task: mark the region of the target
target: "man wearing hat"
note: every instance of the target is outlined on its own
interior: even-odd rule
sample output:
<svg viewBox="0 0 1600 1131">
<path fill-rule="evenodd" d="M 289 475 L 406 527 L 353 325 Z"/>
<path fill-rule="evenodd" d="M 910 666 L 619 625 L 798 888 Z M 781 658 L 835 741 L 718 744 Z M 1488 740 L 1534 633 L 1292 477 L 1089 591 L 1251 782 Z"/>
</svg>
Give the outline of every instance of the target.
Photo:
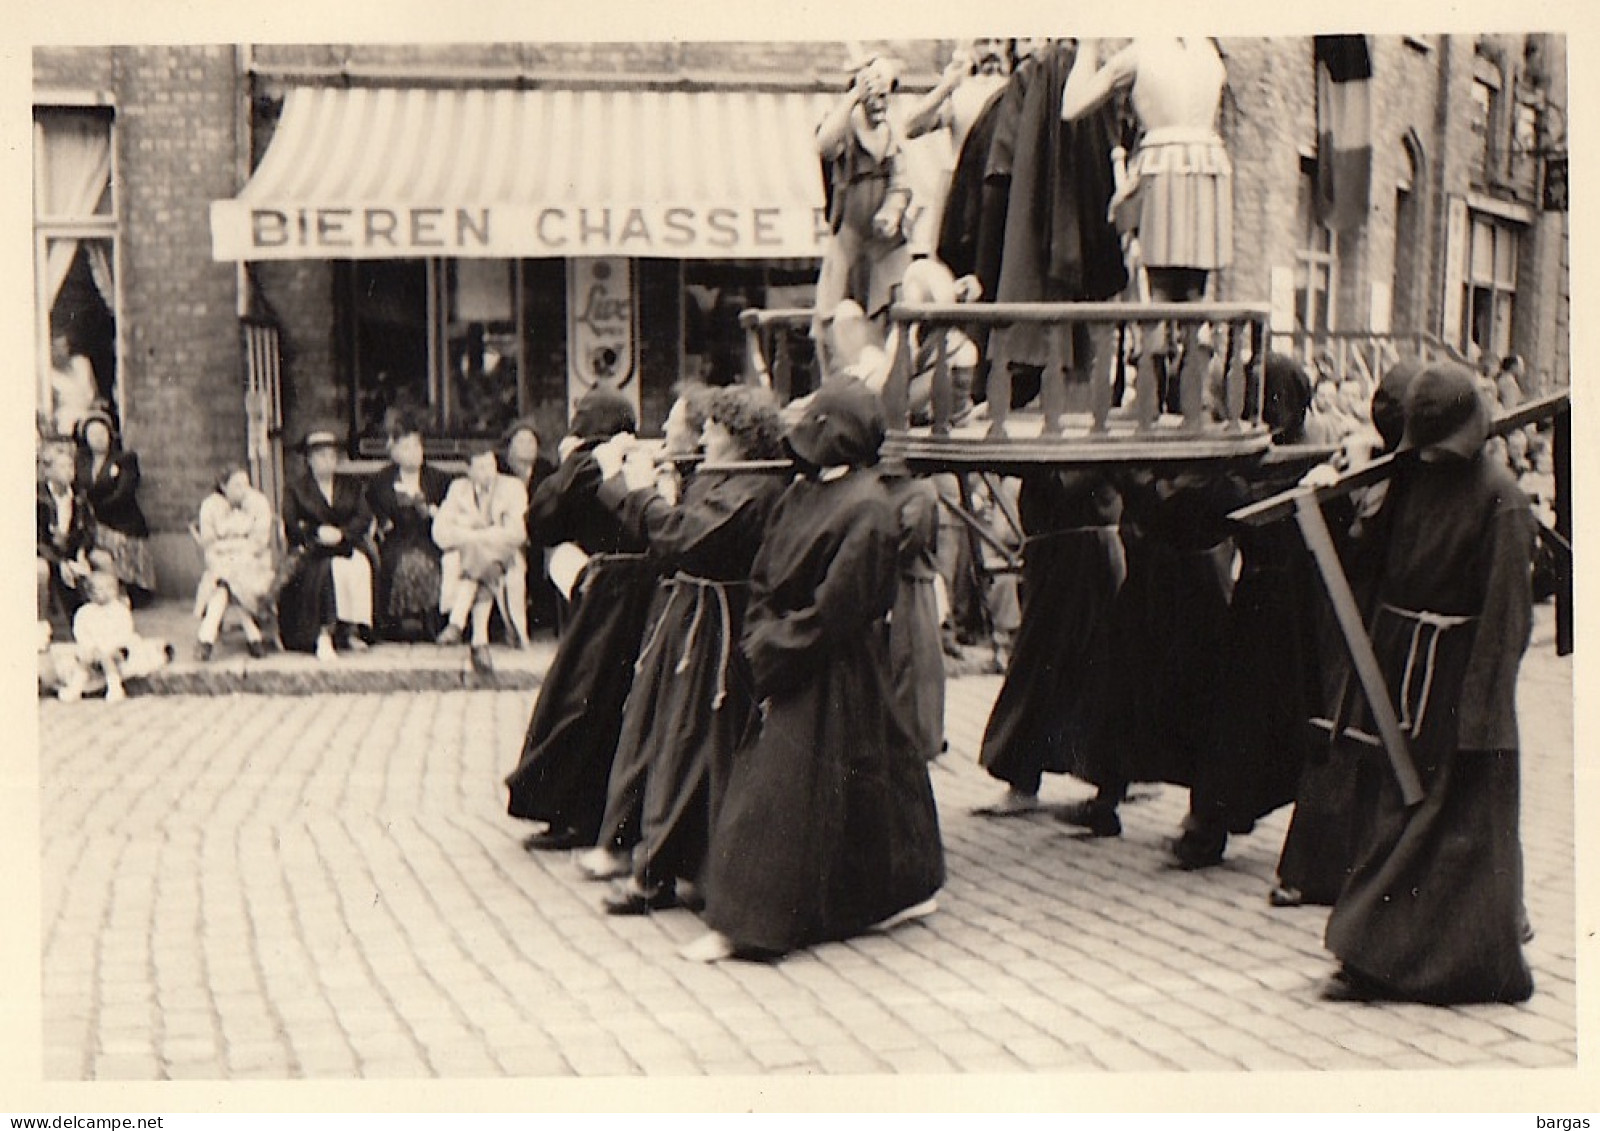
<svg viewBox="0 0 1600 1131">
<path fill-rule="evenodd" d="M 320 660 L 331 661 L 340 645 L 354 651 L 365 651 L 372 624 L 372 585 L 374 558 L 370 537 L 373 516 L 358 478 L 336 474 L 342 440 L 331 428 L 318 427 L 308 432 L 300 445 L 308 466 L 305 474 L 290 481 L 285 488 L 283 512 L 285 532 L 296 566 L 279 599 L 280 636 L 286 649 L 315 653 Z"/>
<path fill-rule="evenodd" d="M 1533 520 L 1528 502 L 1505 467 L 1482 454 L 1490 417 L 1469 369 L 1449 362 L 1425 366 L 1406 389 L 1403 451 L 1415 452 L 1395 472 L 1382 507 L 1366 527 L 1359 552 L 1370 558 L 1358 575 L 1376 578 L 1369 633 L 1425 796 L 1414 808 L 1405 806 L 1364 699 L 1348 709 L 1344 740 L 1362 748 L 1355 799 L 1364 830 L 1351 872 L 1330 915 L 1325 941 L 1343 966 L 1324 994 L 1335 999 L 1394 998 L 1434 1003 L 1519 1002 L 1533 994 L 1533 980 L 1521 950 L 1525 929 L 1519 820 L 1520 766 L 1514 701 L 1519 663 L 1530 635 Z"/>
</svg>

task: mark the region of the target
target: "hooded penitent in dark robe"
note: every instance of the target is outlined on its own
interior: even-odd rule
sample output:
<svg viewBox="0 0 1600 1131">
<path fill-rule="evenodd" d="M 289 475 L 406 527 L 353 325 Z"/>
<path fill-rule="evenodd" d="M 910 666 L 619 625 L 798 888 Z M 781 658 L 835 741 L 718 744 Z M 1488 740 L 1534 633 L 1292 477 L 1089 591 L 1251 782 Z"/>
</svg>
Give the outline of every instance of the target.
<svg viewBox="0 0 1600 1131">
<path fill-rule="evenodd" d="M 1111 102 L 1073 123 L 1061 120 L 1062 93 L 1077 50 L 1068 44 L 1056 44 L 1043 54 L 1026 90 L 1018 120 L 1000 277 L 994 295 L 997 302 L 1097 301 L 1111 299 L 1127 286 L 1127 272 L 1118 234 L 1106 215 L 1114 189 L 1109 153 L 1118 142 L 1116 110 Z M 1011 361 L 1043 366 L 1047 359 L 1047 337 L 1040 326 L 1018 326 L 1007 331 Z M 1075 354 L 1080 358 L 1088 348 L 1086 327 L 1074 328 Z"/>
<path fill-rule="evenodd" d="M 1191 784 L 1191 816 L 1186 837 L 1194 836 L 1197 850 L 1220 855 L 1227 833 L 1249 833 L 1257 819 L 1294 800 L 1306 759 L 1311 717 L 1319 710 L 1320 676 L 1314 615 L 1320 596 L 1314 566 L 1296 525 L 1291 521 L 1261 527 L 1235 526 L 1234 538 L 1240 557 L 1240 571 L 1224 621 L 1220 650 L 1213 661 L 1223 677 L 1217 682 L 1207 749 L 1195 764 Z M 1257 480 L 1248 494 L 1261 499 L 1294 483 Z"/>
<path fill-rule="evenodd" d="M 603 484 L 599 495 L 634 536 L 645 540 L 662 574 L 624 711 L 599 842 L 617 847 L 634 847 L 634 874 L 643 890 L 697 877 L 704 858 L 711 820 L 734 750 L 747 729 L 754 701 L 748 664 L 738 642 L 743 626 L 750 571 L 770 511 L 787 480 L 774 475 L 706 472 L 691 479 L 682 502 L 675 508 L 652 489 L 629 492 L 619 478 Z"/>
<path fill-rule="evenodd" d="M 1311 622 L 1319 664 L 1320 692 L 1314 703 L 1324 734 L 1314 734 L 1306 752 L 1306 763 L 1278 867 L 1279 885 L 1298 895 L 1300 903 L 1332 906 L 1351 870 L 1358 836 L 1355 785 L 1360 754 L 1352 743 L 1332 741 L 1328 732 L 1337 704 L 1351 704 L 1350 694 L 1360 696 L 1331 607 L 1320 581 L 1316 583 Z M 1386 451 L 1393 451 L 1404 435 L 1404 393 L 1421 367 L 1414 361 L 1402 360 L 1385 373 L 1372 397 L 1372 420 Z M 1353 555 L 1348 545 L 1358 508 L 1348 495 L 1325 506 L 1327 522 L 1354 589 L 1364 609 L 1370 609 L 1375 581 L 1372 557 Z M 1364 493 L 1359 510 L 1370 515 L 1388 488 L 1382 482 Z"/>
<path fill-rule="evenodd" d="M 1109 760 L 1088 779 L 1100 785 L 1144 781 L 1191 785 L 1195 763 L 1208 749 L 1210 724 L 1220 669 L 1217 663 L 1228 606 L 1228 576 L 1232 551 L 1225 515 L 1244 501 L 1226 478 L 1208 477 L 1190 485 L 1127 487 L 1121 527 L 1128 572 L 1112 608 L 1111 670 L 1117 674 L 1106 701 L 1106 741 L 1097 755 Z"/>
<path fill-rule="evenodd" d="M 937 490 L 929 479 L 898 475 L 886 479 L 900 518 L 899 582 L 890 623 L 890 655 L 895 691 L 903 720 L 911 730 L 917 750 L 929 761 L 939 756 L 944 746 L 945 674 L 936 591 L 937 565 L 936 554 L 941 506 Z"/>
<path fill-rule="evenodd" d="M 1482 456 L 1488 414 L 1463 366 L 1431 365 L 1417 376 L 1407 394 L 1406 446 L 1418 448 L 1421 458 L 1397 471 L 1367 537 L 1379 562 L 1370 636 L 1426 797 L 1415 808 L 1406 808 L 1363 699 L 1350 712 L 1346 739 L 1367 747 L 1358 768 L 1357 799 L 1361 832 L 1354 867 L 1328 921 L 1326 942 L 1353 980 L 1386 995 L 1436 1003 L 1526 1000 L 1534 986 L 1522 949 L 1522 865 L 1519 826 L 1519 746 L 1514 704 L 1518 668 L 1530 634 L 1533 519 L 1526 499 L 1505 467 Z"/>
<path fill-rule="evenodd" d="M 826 384 L 789 437 L 796 456 L 817 471 L 793 482 L 778 502 L 753 568 L 744 642 L 762 711 L 758 731 L 735 755 L 714 831 L 705 876 L 706 922 L 739 949 L 778 952 L 850 935 L 931 897 L 943 883 L 944 869 L 936 809 L 927 770 L 896 711 L 888 660 L 886 615 L 894 602 L 899 525 L 893 500 L 871 468 L 884 434 L 881 406 L 859 382 Z"/>
<path fill-rule="evenodd" d="M 286 649 L 307 652 L 315 650 L 320 630 L 337 622 L 332 559 L 361 554 L 371 563 L 375 555 L 371 547 L 372 513 L 367 503 L 363 483 L 353 476 L 335 475 L 332 501 L 324 496 L 309 472 L 290 481 L 284 492 L 283 519 L 287 544 L 299 562 L 291 580 L 281 590 L 278 607 L 280 639 Z M 343 537 L 332 546 L 323 544 L 316 534 L 323 525 L 340 528 Z"/>
<path fill-rule="evenodd" d="M 990 774 L 1023 793 L 1037 793 L 1042 773 L 1070 773 L 1096 784 L 1104 784 L 1099 768 L 1104 759 L 1102 714 L 1111 685 L 1110 628 L 1112 606 L 1126 570 L 1118 528 L 1122 499 L 1099 472 L 1058 470 L 1036 472 L 1024 477 L 1018 506 L 1024 533 L 1022 588 L 1024 600 L 1021 622 L 1003 684 L 985 730 L 980 761 Z"/>
<path fill-rule="evenodd" d="M 573 830 L 576 841 L 593 844 L 605 806 L 611 764 L 657 575 L 642 540 L 596 498 L 603 474 L 591 448 L 610 435 L 632 425 L 631 407 L 590 393 L 573 418 L 572 433 L 585 439 L 537 489 L 529 503 L 528 532 L 548 545 L 572 541 L 591 556 L 573 591 L 571 614 L 536 701 L 518 766 L 507 778 L 510 815 Z"/>
</svg>

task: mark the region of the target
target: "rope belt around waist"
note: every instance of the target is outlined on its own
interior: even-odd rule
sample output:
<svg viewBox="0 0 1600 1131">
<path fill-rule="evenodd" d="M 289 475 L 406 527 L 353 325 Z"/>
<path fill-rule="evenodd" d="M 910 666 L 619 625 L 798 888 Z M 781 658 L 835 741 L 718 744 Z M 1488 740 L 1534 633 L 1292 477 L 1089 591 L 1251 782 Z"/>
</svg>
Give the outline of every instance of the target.
<svg viewBox="0 0 1600 1131">
<path fill-rule="evenodd" d="M 1412 622 L 1412 631 L 1398 694 L 1401 728 L 1413 739 L 1420 734 L 1425 718 L 1433 683 L 1439 638 L 1446 631 L 1469 624 L 1477 618 L 1406 609 L 1385 603 L 1380 607 L 1387 613 Z M 1419 657 L 1421 661 L 1420 687 L 1413 698 L 1412 687 L 1416 681 Z"/>
<path fill-rule="evenodd" d="M 1091 525 L 1058 529 L 1027 536 L 1022 543 L 1024 551 L 1029 546 L 1060 538 L 1091 534 L 1119 533 L 1119 526 L 1113 523 L 1104 525 Z"/>
<path fill-rule="evenodd" d="M 688 668 L 707 605 L 714 605 L 720 616 L 721 631 L 719 635 L 715 690 L 711 705 L 713 711 L 719 710 L 726 699 L 727 675 L 733 643 L 731 610 L 728 600 L 728 590 L 733 587 L 748 586 L 748 581 L 724 581 L 696 576 L 679 571 L 662 582 L 669 590 L 668 599 L 656 621 L 649 639 L 641 650 L 634 666 L 636 674 L 642 670 L 647 658 L 658 642 L 675 604 L 681 595 L 688 594 L 695 603 L 682 653 L 674 668 L 674 674 L 683 674 Z"/>
</svg>

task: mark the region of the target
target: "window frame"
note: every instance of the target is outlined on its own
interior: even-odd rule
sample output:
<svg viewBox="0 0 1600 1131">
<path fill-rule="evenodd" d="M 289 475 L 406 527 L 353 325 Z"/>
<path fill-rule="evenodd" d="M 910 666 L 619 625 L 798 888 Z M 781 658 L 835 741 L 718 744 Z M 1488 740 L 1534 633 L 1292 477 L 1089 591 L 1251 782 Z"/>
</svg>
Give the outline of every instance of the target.
<svg viewBox="0 0 1600 1131">
<path fill-rule="evenodd" d="M 35 349 L 36 412 L 47 413 L 51 404 L 50 372 L 51 324 L 55 298 L 45 299 L 48 252 L 52 240 L 99 240 L 109 242 L 113 281 L 112 293 L 107 304 L 113 325 L 112 350 L 114 370 L 110 380 L 111 409 L 121 427 L 125 427 L 129 397 L 126 389 L 123 308 L 124 251 L 120 237 L 122 202 L 117 112 L 112 99 L 98 94 L 36 96 L 32 103 L 30 211 L 33 255 L 33 294 Z M 51 116 L 104 121 L 109 152 L 109 212 L 78 215 L 43 213 L 36 190 L 39 166 L 44 157 L 49 133 L 46 119 Z"/>
</svg>

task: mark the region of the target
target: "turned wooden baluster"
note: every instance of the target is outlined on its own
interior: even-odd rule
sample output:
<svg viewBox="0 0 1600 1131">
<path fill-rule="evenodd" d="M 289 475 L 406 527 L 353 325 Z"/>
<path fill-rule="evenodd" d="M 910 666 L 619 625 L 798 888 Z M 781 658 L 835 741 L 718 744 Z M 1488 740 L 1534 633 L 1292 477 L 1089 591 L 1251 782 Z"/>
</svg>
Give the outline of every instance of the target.
<svg viewBox="0 0 1600 1131">
<path fill-rule="evenodd" d="M 936 436 L 947 436 L 950 431 L 950 420 L 953 409 L 953 393 L 948 350 L 948 328 L 942 325 L 933 327 L 935 364 L 932 379 L 931 394 L 932 434 Z"/>
<path fill-rule="evenodd" d="M 990 334 L 991 356 L 986 395 L 991 423 L 987 433 L 988 438 L 1005 438 L 1009 435 L 1006 426 L 1010 408 L 1012 378 L 1010 368 L 1008 327 L 999 326 Z"/>
<path fill-rule="evenodd" d="M 1245 376 L 1243 367 L 1244 347 L 1243 323 L 1236 321 L 1227 324 L 1227 348 L 1224 390 L 1225 416 L 1229 428 L 1236 429 L 1240 426 L 1245 404 Z"/>
<path fill-rule="evenodd" d="M 1041 376 L 1040 402 L 1042 415 L 1041 436 L 1059 436 L 1063 434 L 1062 418 L 1066 400 L 1066 371 L 1071 350 L 1069 339 L 1071 324 L 1062 323 L 1045 326 L 1047 342 L 1047 356 Z"/>
<path fill-rule="evenodd" d="M 1116 376 L 1122 362 L 1125 338 L 1129 327 L 1125 321 L 1108 327 L 1097 326 L 1091 331 L 1090 338 L 1094 353 L 1087 367 L 1090 385 L 1091 434 L 1107 432 Z"/>
<path fill-rule="evenodd" d="M 1198 323 L 1187 320 L 1179 324 L 1183 349 L 1179 382 L 1179 397 L 1183 428 L 1187 431 L 1199 431 L 1205 425 L 1204 389 L 1213 349 L 1201 343 Z"/>
<path fill-rule="evenodd" d="M 1135 400 L 1135 416 L 1138 430 L 1146 430 L 1154 427 L 1161 413 L 1157 354 L 1165 349 L 1168 328 L 1166 323 L 1140 323 L 1141 341 L 1136 373 Z"/>
</svg>

